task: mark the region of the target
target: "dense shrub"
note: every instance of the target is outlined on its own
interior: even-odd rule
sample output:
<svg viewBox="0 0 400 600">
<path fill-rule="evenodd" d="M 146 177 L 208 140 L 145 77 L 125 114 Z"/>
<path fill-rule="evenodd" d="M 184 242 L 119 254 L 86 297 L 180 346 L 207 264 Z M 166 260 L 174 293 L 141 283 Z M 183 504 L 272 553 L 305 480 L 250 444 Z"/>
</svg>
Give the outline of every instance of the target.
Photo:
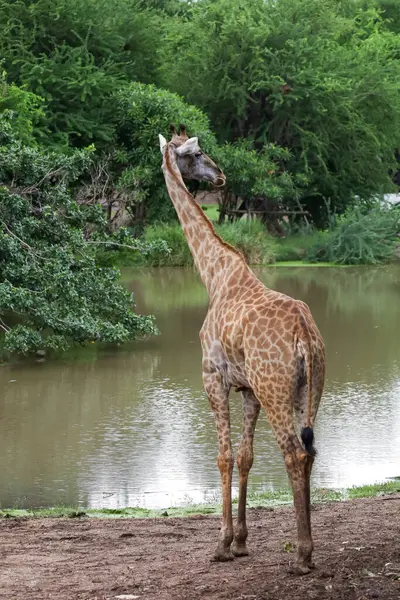
<svg viewBox="0 0 400 600">
<path fill-rule="evenodd" d="M 0 73 L 0 115 L 8 114 L 9 126 L 3 126 L 0 132 L 3 141 L 11 134 L 20 141 L 27 145 L 36 146 L 36 141 L 34 131 L 35 127 L 44 120 L 43 103 L 39 97 L 32 93 L 20 88 L 14 84 L 8 85 L 6 79 L 6 72 Z"/>
<path fill-rule="evenodd" d="M 170 223 L 168 224 L 157 224 L 148 226 L 144 231 L 144 239 L 148 244 L 160 239 L 164 240 L 170 250 L 169 254 L 165 252 L 154 253 L 147 257 L 142 256 L 142 262 L 150 266 L 182 266 L 184 267 L 193 265 L 193 260 L 180 223 Z"/>
<path fill-rule="evenodd" d="M 227 242 L 241 251 L 249 264 L 265 264 L 274 262 L 276 245 L 275 240 L 269 236 L 261 222 L 257 220 L 240 220 L 233 223 L 226 223 L 215 227 L 217 234 Z M 180 223 L 172 224 L 155 225 L 147 227 L 144 232 L 144 238 L 147 243 L 154 243 L 162 238 L 171 250 L 169 254 L 164 251 L 157 254 L 154 252 L 147 257 L 143 256 L 141 262 L 154 266 L 188 266 L 193 265 L 193 260 Z"/>
<path fill-rule="evenodd" d="M 137 216 L 141 214 L 147 223 L 175 219 L 175 211 L 168 197 L 161 168 L 161 157 L 158 145 L 158 132 L 169 138 L 169 123 L 186 123 L 188 134 L 197 136 L 203 150 L 216 160 L 227 176 L 227 184 L 230 191 L 244 198 L 250 198 L 257 195 L 276 199 L 286 197 L 293 203 L 299 195 L 298 191 L 304 183 L 304 177 L 291 174 L 280 168 L 290 156 L 286 150 L 272 145 L 265 145 L 262 152 L 258 153 L 251 147 L 251 143 L 243 141 L 236 143 L 217 146 L 214 134 L 211 132 L 208 119 L 199 109 L 186 103 L 177 95 L 155 87 L 137 83 L 124 87 L 116 93 L 118 154 L 122 170 L 117 186 L 131 192 L 131 212 Z M 199 185 L 189 182 L 188 186 L 193 188 Z"/>
<path fill-rule="evenodd" d="M 249 264 L 262 264 L 273 263 L 275 260 L 276 242 L 267 232 L 264 225 L 257 219 L 242 219 L 231 223 L 227 223 L 217 226 L 217 233 L 226 241 L 241 251 Z"/>
<path fill-rule="evenodd" d="M 370 210 L 364 211 L 359 207 L 355 206 L 347 210 L 345 214 L 339 217 L 332 229 L 320 234 L 320 239 L 307 251 L 307 260 L 313 262 L 326 261 L 341 264 L 375 264 L 388 261 L 392 258 L 396 244 L 396 235 L 400 230 L 400 211 L 395 208 L 387 208 L 380 206 L 376 206 Z"/>
<path fill-rule="evenodd" d="M 300 234 L 298 233 L 290 235 L 290 234 L 285 238 L 277 240 L 276 247 L 276 262 L 295 261 L 301 261 L 305 259 L 309 252 L 309 249 L 319 244 L 321 239 L 323 232 L 316 230 L 310 230 L 306 233 Z"/>
<path fill-rule="evenodd" d="M 290 162 L 291 156 L 288 150 L 273 144 L 264 144 L 261 150 L 255 150 L 251 140 L 241 139 L 235 142 L 222 145 L 217 148 L 215 157 L 227 177 L 227 191 L 251 203 L 256 198 L 279 204 L 283 202 L 288 207 L 298 207 L 298 201 L 307 184 L 307 178 L 302 174 L 290 173 L 286 167 Z M 221 210 L 224 212 L 224 205 Z"/>
</svg>

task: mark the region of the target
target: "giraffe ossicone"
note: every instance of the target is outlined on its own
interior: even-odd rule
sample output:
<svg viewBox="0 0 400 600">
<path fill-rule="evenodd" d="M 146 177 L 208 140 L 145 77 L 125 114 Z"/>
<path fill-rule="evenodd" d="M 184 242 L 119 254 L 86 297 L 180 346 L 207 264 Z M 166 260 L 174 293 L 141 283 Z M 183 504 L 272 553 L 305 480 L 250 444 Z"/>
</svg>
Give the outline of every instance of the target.
<svg viewBox="0 0 400 600">
<path fill-rule="evenodd" d="M 182 156 L 186 155 L 187 154 L 194 154 L 199 151 L 198 139 L 197 137 L 193 137 L 188 139 L 182 144 L 183 145 L 177 147 L 176 150 L 177 155 Z"/>
<path fill-rule="evenodd" d="M 160 147 L 163 154 L 162 167 L 169 195 L 174 205 L 196 265 L 210 298 L 208 311 L 200 335 L 203 357 L 202 366 L 204 387 L 214 414 L 218 433 L 218 466 L 221 474 L 223 507 L 222 524 L 214 559 L 224 561 L 247 555 L 246 501 L 248 477 L 253 461 L 253 442 L 255 427 L 262 406 L 265 411 L 282 453 L 293 493 L 298 537 L 296 571 L 302 575 L 313 567 L 310 510 L 310 476 L 315 453 L 313 446 L 313 426 L 324 386 L 325 364 L 324 343 L 308 307 L 305 303 L 265 287 L 247 265 L 241 253 L 221 239 L 215 231 L 211 222 L 185 186 L 184 179 L 206 180 L 217 186 L 225 185 L 225 174 L 187 135 L 185 127 L 181 125 L 178 132 L 171 125 L 172 137 L 168 143 L 160 134 Z M 231 440 L 229 393 L 232 388 L 241 390 L 243 405 L 243 432 L 237 455 L 239 479 L 238 518 L 234 529 L 232 515 L 232 474 L 234 461 Z M 300 427 L 300 438 L 296 432 L 295 420 Z"/>
<path fill-rule="evenodd" d="M 165 137 L 161 134 L 159 134 L 159 141 L 161 153 L 163 153 L 164 149 L 166 146 L 167 145 L 167 141 Z"/>
</svg>

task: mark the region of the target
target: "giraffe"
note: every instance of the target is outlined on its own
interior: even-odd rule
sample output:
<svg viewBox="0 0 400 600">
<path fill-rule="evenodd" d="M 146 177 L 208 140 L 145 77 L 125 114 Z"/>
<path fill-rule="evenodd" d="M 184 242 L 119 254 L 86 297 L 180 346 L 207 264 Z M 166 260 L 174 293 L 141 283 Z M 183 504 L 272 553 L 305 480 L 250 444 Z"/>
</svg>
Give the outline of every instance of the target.
<svg viewBox="0 0 400 600">
<path fill-rule="evenodd" d="M 200 332 L 203 384 L 215 417 L 218 437 L 218 466 L 221 474 L 223 511 L 220 533 L 213 560 L 226 561 L 249 554 L 247 548 L 246 501 L 248 477 L 253 461 L 253 441 L 256 423 L 262 406 L 265 411 L 283 456 L 293 494 L 298 538 L 296 564 L 290 569 L 299 574 L 307 573 L 314 565 L 312 558 L 313 546 L 310 517 L 310 476 L 315 454 L 313 426 L 324 385 L 325 365 L 324 342 L 306 303 L 265 287 L 246 263 L 241 253 L 225 242 L 217 235 L 211 222 L 189 192 L 182 178 L 205 180 L 220 188 L 225 184 L 225 176 L 213 161 L 201 151 L 196 137 L 188 138 L 184 124 L 177 130 L 171 125 L 172 136 L 169 142 L 160 134 L 160 148 L 163 155 L 162 167 L 168 192 L 175 208 L 199 273 L 209 295 L 208 312 Z M 239 472 L 239 491 L 237 520 L 233 528 L 232 507 L 232 476 L 234 460 L 231 442 L 229 394 L 232 387 L 241 392 L 243 408 L 243 430 L 237 454 L 237 465 Z"/>
</svg>

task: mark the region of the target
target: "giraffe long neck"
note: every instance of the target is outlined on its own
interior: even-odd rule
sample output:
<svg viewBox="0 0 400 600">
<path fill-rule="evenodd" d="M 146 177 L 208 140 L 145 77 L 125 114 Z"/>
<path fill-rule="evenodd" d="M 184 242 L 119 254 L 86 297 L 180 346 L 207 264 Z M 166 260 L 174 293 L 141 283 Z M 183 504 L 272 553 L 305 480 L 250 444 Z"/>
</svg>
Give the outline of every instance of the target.
<svg viewBox="0 0 400 600">
<path fill-rule="evenodd" d="M 230 264 L 242 259 L 240 254 L 232 247 L 221 239 L 216 233 L 211 222 L 197 203 L 186 187 L 175 159 L 174 147 L 169 143 L 164 153 L 163 171 L 169 195 L 175 208 L 197 269 L 211 298 L 213 294 L 223 271 L 226 271 Z"/>
</svg>

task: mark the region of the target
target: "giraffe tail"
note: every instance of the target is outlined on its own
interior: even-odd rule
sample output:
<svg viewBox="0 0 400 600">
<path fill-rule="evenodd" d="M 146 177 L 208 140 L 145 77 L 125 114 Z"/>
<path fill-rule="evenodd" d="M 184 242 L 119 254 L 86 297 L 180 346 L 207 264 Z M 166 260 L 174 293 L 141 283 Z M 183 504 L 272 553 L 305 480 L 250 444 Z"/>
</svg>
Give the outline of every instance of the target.
<svg viewBox="0 0 400 600">
<path fill-rule="evenodd" d="M 302 428 L 301 433 L 301 438 L 304 444 L 306 451 L 312 456 L 316 456 L 317 452 L 313 445 L 314 441 L 314 435 L 312 427 L 308 426 Z"/>
<path fill-rule="evenodd" d="M 306 320 L 301 313 L 300 323 L 301 335 L 300 333 L 301 344 L 306 365 L 307 392 L 308 390 L 307 404 L 306 425 L 301 430 L 301 439 L 307 452 L 312 456 L 316 456 L 317 453 L 314 447 L 314 434 L 311 422 L 312 392 L 313 380 L 313 355 L 311 338 Z"/>
</svg>

